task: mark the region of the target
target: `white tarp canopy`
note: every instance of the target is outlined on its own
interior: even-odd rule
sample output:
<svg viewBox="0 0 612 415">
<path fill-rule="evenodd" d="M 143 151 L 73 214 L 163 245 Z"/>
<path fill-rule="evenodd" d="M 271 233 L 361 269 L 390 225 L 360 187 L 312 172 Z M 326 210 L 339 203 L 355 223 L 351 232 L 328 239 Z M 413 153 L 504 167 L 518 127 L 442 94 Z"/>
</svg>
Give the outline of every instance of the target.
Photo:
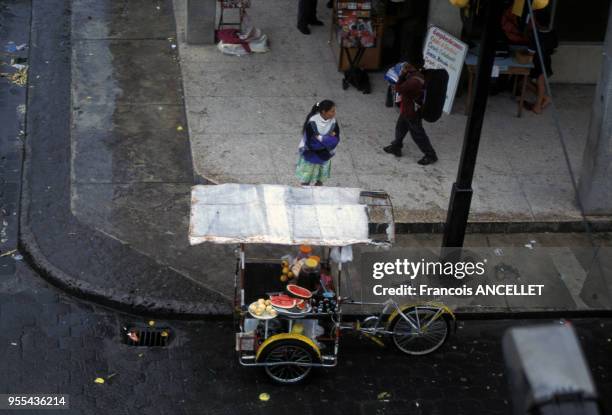
<svg viewBox="0 0 612 415">
<path fill-rule="evenodd" d="M 189 233 L 190 244 L 194 245 L 205 242 L 224 243 L 267 243 L 289 245 L 308 244 L 324 246 L 342 246 L 369 242 L 367 205 L 360 202 L 361 189 L 314 186 L 302 187 L 293 187 L 278 185 L 224 184 L 220 185 L 200 185 L 192 187 L 191 210 Z"/>
</svg>

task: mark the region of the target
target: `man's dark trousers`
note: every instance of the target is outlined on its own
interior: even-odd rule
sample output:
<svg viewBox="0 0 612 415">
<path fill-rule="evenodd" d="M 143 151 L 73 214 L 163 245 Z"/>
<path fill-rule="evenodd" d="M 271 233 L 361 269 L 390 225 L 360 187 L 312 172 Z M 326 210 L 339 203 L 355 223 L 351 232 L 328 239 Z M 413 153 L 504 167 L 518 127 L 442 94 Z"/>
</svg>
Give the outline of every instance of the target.
<svg viewBox="0 0 612 415">
<path fill-rule="evenodd" d="M 317 20 L 316 15 L 317 0 L 299 0 L 298 7 L 298 21 L 297 23 L 298 27 L 305 27 L 313 22 Z"/>
<path fill-rule="evenodd" d="M 403 146 L 403 139 L 409 131 L 413 140 L 425 156 L 436 157 L 436 153 L 430 142 L 430 141 L 423 127 L 421 118 L 417 117 L 413 119 L 408 118 L 400 114 L 396 124 L 395 139 L 391 144 L 394 146 L 401 149 Z"/>
</svg>

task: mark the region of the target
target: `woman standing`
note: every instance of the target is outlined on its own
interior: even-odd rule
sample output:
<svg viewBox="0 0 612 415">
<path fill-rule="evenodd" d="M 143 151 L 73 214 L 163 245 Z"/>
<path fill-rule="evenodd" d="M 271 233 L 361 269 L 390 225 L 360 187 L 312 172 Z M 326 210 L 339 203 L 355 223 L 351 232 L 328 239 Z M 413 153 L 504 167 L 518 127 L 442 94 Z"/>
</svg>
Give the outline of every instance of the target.
<svg viewBox="0 0 612 415">
<path fill-rule="evenodd" d="M 303 136 L 299 146 L 299 151 L 300 157 L 297 164 L 296 175 L 302 185 L 310 185 L 313 181 L 316 186 L 322 185 L 324 180 L 330 178 L 331 160 L 335 153 L 335 149 L 339 142 L 339 127 L 335 119 L 336 109 L 334 102 L 330 100 L 324 100 L 314 105 L 312 109 L 306 118 L 302 131 Z"/>
</svg>

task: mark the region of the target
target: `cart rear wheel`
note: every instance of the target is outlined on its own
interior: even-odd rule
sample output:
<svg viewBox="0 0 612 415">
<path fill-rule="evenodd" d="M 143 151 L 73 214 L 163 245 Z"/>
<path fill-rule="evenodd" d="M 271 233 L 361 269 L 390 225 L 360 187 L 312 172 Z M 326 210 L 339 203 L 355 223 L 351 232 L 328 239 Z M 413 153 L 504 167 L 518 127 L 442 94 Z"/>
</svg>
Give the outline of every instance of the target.
<svg viewBox="0 0 612 415">
<path fill-rule="evenodd" d="M 446 315 L 439 315 L 438 310 L 434 308 L 429 308 L 411 307 L 403 312 L 410 321 L 408 321 L 399 314 L 390 325 L 390 329 L 395 346 L 402 352 L 413 355 L 424 355 L 433 352 L 443 345 L 448 337 L 450 329 L 450 324 Z"/>
<path fill-rule="evenodd" d="M 275 341 L 264 349 L 259 359 L 259 363 L 266 363 L 265 371 L 270 378 L 274 381 L 281 384 L 295 384 L 301 382 L 308 376 L 312 369 L 312 364 L 318 361 L 317 355 L 311 346 L 301 340 L 288 339 Z"/>
</svg>

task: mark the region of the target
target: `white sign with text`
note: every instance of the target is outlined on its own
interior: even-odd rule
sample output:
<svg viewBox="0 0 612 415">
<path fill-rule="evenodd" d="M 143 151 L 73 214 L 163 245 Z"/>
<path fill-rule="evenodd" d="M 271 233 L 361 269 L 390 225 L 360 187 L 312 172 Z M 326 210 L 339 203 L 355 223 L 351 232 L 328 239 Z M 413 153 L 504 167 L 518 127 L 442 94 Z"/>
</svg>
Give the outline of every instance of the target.
<svg viewBox="0 0 612 415">
<path fill-rule="evenodd" d="M 442 68 L 447 70 L 449 77 L 445 102 L 443 110 L 445 113 L 450 114 L 458 83 L 468 48 L 466 44 L 446 32 L 435 26 L 431 26 L 428 31 L 423 52 L 424 62 L 424 67 L 433 69 Z"/>
</svg>

